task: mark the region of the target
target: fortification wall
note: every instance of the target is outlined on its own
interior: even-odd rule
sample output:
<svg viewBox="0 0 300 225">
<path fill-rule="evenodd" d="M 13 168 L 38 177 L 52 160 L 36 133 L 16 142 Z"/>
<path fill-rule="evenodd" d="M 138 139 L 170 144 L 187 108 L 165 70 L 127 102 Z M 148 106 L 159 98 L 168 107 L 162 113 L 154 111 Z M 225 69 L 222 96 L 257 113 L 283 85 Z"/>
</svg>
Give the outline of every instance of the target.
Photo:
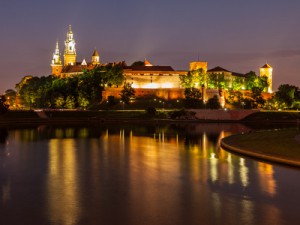
<svg viewBox="0 0 300 225">
<path fill-rule="evenodd" d="M 191 111 L 196 112 L 195 116 L 197 117 L 195 118 L 206 120 L 227 120 L 236 121 L 244 118 L 247 116 L 259 111 L 261 110 L 219 110 L 199 109 L 191 109 L 188 111 Z"/>
<path fill-rule="evenodd" d="M 162 98 L 166 100 L 179 99 L 185 98 L 184 97 L 184 89 L 176 88 L 169 88 L 151 89 L 139 88 L 135 88 L 135 97 L 153 97 Z M 107 100 L 108 98 L 108 96 L 113 96 L 117 99 L 120 99 L 120 95 L 121 91 L 123 88 L 106 88 L 105 91 L 102 92 L 103 100 Z"/>
</svg>

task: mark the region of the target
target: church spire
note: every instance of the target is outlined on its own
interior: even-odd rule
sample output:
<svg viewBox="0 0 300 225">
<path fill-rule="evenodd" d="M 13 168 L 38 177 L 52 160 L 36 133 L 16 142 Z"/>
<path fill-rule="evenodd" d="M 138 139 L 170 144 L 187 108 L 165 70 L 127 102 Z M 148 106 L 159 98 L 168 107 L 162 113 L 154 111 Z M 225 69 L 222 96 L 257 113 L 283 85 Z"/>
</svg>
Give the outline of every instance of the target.
<svg viewBox="0 0 300 225">
<path fill-rule="evenodd" d="M 55 51 L 54 51 L 51 65 L 52 69 L 52 74 L 58 76 L 60 76 L 62 69 L 62 65 L 61 56 L 60 54 L 58 41 L 57 40 L 56 45 Z"/>
<path fill-rule="evenodd" d="M 59 48 L 59 45 L 57 40 L 56 45 L 56 46 L 55 50 L 53 54 L 52 65 L 60 65 L 62 64 L 61 59 Z"/>
<path fill-rule="evenodd" d="M 76 63 L 76 50 L 75 45 L 76 45 L 72 30 L 71 25 L 69 25 L 69 28 L 67 34 L 67 38 L 65 42 L 64 59 L 64 65 L 75 65 Z"/>
<path fill-rule="evenodd" d="M 98 51 L 96 49 L 95 47 L 95 49 L 92 56 L 92 64 L 95 65 L 99 65 L 100 63 L 100 57 Z"/>
</svg>

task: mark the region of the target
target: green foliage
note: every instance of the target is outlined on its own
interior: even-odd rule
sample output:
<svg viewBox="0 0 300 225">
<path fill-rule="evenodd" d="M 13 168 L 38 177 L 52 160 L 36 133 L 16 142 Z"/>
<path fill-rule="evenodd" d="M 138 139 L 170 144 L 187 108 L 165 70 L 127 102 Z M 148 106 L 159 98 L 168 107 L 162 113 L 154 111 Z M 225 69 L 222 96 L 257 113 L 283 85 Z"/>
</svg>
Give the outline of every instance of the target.
<svg viewBox="0 0 300 225">
<path fill-rule="evenodd" d="M 25 76 L 16 86 L 19 95 L 23 106 L 29 108 L 33 107 L 36 108 L 72 108 L 81 107 L 86 108 L 97 107 L 102 99 L 102 92 L 105 86 L 119 85 L 123 83 L 124 77 L 122 68 L 119 66 L 107 65 L 109 66 L 100 66 L 90 71 L 84 71 L 83 74 L 76 76 L 72 76 L 65 78 L 61 78 L 53 76 L 44 77 L 40 77 Z"/>
<path fill-rule="evenodd" d="M 202 85 L 206 85 L 205 83 L 206 75 L 203 69 L 196 69 L 198 70 L 189 71 L 187 75 L 181 75 L 179 76 L 182 87 L 187 88 L 201 87 Z"/>
<path fill-rule="evenodd" d="M 202 96 L 199 89 L 193 88 L 186 88 L 184 94 L 185 92 L 185 96 L 184 103 L 186 108 L 201 108 L 202 104 Z"/>
<path fill-rule="evenodd" d="M 207 87 L 211 89 L 223 89 L 225 88 L 227 83 L 225 79 L 225 75 L 222 73 L 223 74 L 218 74 L 210 73 L 212 74 L 207 74 Z"/>
<path fill-rule="evenodd" d="M 5 95 L 0 95 L 0 115 L 5 114 L 8 110 L 9 109 L 9 105 L 7 104 Z"/>
<path fill-rule="evenodd" d="M 17 94 L 15 90 L 9 89 L 5 91 L 5 95 L 7 103 L 10 107 L 15 105 L 16 95 Z"/>
<path fill-rule="evenodd" d="M 298 95 L 299 89 L 298 87 L 292 85 L 286 84 L 284 84 L 279 86 L 278 90 L 275 94 L 275 98 L 278 103 L 280 108 L 290 108 L 292 107 L 294 102 L 298 100 L 299 101 L 300 99 Z"/>
<path fill-rule="evenodd" d="M 243 77 L 234 77 L 232 81 L 232 84 L 231 89 L 234 90 L 238 90 L 236 91 L 243 90 L 245 88 L 244 79 Z"/>
<path fill-rule="evenodd" d="M 251 97 L 253 101 L 253 106 L 251 107 L 256 108 L 262 108 L 266 101 L 263 99 L 262 94 L 262 89 L 258 87 L 253 87 L 251 91 L 252 91 L 251 93 Z"/>
<path fill-rule="evenodd" d="M 129 104 L 129 103 L 132 98 L 134 98 L 135 94 L 135 91 L 132 87 L 130 83 L 125 83 L 123 87 L 123 89 L 120 94 L 121 98 L 121 99 L 124 103 Z"/>
<path fill-rule="evenodd" d="M 247 90 L 251 90 L 256 87 L 261 89 L 263 91 L 267 91 L 268 83 L 267 79 L 268 80 L 266 76 L 257 76 L 254 71 L 250 71 L 250 72 L 246 74 L 245 85 L 245 89 Z"/>
<path fill-rule="evenodd" d="M 208 99 L 207 103 L 206 104 L 206 108 L 213 109 L 220 109 L 221 107 L 219 100 L 217 95 L 214 95 L 212 98 Z"/>
<path fill-rule="evenodd" d="M 142 61 L 136 61 L 132 63 L 131 66 L 143 66 L 146 64 Z"/>
<path fill-rule="evenodd" d="M 74 109 L 76 104 L 76 101 L 74 96 L 67 96 L 65 103 L 65 108 L 70 109 Z"/>
</svg>

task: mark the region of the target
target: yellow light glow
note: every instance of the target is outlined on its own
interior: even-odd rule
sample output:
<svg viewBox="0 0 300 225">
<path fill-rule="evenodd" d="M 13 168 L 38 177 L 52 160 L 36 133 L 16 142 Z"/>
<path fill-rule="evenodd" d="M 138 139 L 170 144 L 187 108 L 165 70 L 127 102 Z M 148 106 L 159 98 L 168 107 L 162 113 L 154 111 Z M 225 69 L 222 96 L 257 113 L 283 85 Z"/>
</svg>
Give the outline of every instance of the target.
<svg viewBox="0 0 300 225">
<path fill-rule="evenodd" d="M 144 85 L 143 84 L 142 88 L 153 89 L 159 88 L 159 85 L 156 83 L 149 83 Z"/>
<path fill-rule="evenodd" d="M 139 88 L 139 85 L 138 85 L 134 83 L 130 86 L 132 86 L 132 88 Z"/>
<path fill-rule="evenodd" d="M 161 87 L 164 88 L 173 88 L 173 84 L 169 82 L 166 82 L 162 84 Z"/>
</svg>

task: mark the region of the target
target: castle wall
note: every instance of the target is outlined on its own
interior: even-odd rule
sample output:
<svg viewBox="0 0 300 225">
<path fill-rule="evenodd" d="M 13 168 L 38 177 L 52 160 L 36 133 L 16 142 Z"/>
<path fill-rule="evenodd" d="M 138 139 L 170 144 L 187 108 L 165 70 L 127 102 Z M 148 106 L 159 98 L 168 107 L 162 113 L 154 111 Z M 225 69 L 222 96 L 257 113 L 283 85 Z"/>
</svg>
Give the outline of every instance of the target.
<svg viewBox="0 0 300 225">
<path fill-rule="evenodd" d="M 169 89 L 169 88 L 152 89 L 142 88 L 135 88 L 135 97 L 155 97 L 165 99 L 165 100 L 180 99 L 184 98 L 184 89 L 176 88 Z M 104 101 L 108 100 L 108 96 L 114 96 L 116 100 L 117 99 L 120 99 L 120 94 L 122 89 L 123 91 L 123 88 L 106 88 L 105 91 L 102 92 L 103 100 Z"/>
<path fill-rule="evenodd" d="M 132 84 L 132 87 L 137 88 L 153 89 L 162 88 L 179 88 L 181 87 L 180 83 L 179 74 L 161 74 L 157 73 L 151 74 L 126 74 L 125 72 L 125 82 Z"/>
</svg>

